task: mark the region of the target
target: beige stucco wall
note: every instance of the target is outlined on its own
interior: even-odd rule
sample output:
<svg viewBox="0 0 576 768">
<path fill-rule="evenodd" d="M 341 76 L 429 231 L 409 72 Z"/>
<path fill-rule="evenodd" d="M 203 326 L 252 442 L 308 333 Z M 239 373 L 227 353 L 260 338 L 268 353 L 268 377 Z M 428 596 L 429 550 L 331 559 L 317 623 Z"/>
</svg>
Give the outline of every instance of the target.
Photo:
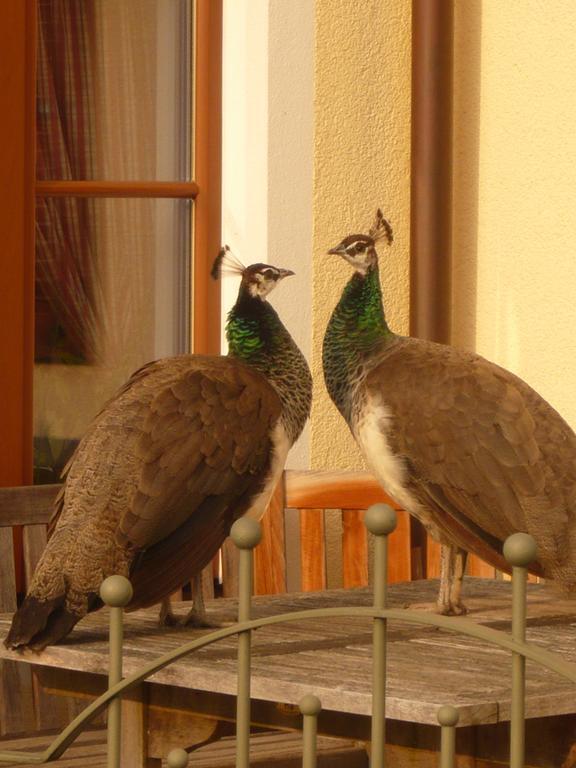
<svg viewBox="0 0 576 768">
<path fill-rule="evenodd" d="M 410 3 L 405 0 L 389 0 L 385 3 L 368 0 L 317 0 L 315 38 L 315 100 L 313 210 L 313 337 L 312 366 L 316 385 L 312 415 L 311 440 L 311 463 L 314 468 L 330 467 L 351 468 L 360 466 L 360 457 L 343 421 L 329 399 L 323 385 L 321 354 L 322 339 L 329 316 L 351 271 L 342 260 L 325 252 L 347 234 L 368 229 L 378 206 L 390 217 L 395 231 L 395 244 L 381 254 L 386 267 L 382 271 L 388 318 L 393 328 L 404 333 L 408 327 L 409 158 L 410 128 Z"/>
<path fill-rule="evenodd" d="M 576 101 L 574 94 L 576 79 L 576 4 L 571 0 L 505 0 L 458 0 L 456 6 L 455 137 L 456 147 L 454 273 L 454 342 L 476 350 L 520 375 L 552 403 L 576 428 L 576 337 L 575 333 L 576 303 Z"/>
<path fill-rule="evenodd" d="M 576 324 L 576 98 L 576 4 L 571 0 L 455 0 L 455 28 L 453 327 L 453 344 L 475 350 L 516 373 L 530 383 L 576 427 Z M 313 411 L 311 450 L 312 466 L 354 467 L 360 463 L 357 451 L 322 386 L 321 345 L 326 322 L 350 270 L 345 264 L 323 254 L 343 236 L 368 225 L 375 207 L 380 204 L 393 222 L 396 238 L 393 248 L 381 253 L 381 272 L 389 321 L 394 329 L 406 333 L 409 302 L 408 278 L 410 67 L 410 2 L 316 0 L 315 72 L 313 365 L 317 386 Z"/>
</svg>

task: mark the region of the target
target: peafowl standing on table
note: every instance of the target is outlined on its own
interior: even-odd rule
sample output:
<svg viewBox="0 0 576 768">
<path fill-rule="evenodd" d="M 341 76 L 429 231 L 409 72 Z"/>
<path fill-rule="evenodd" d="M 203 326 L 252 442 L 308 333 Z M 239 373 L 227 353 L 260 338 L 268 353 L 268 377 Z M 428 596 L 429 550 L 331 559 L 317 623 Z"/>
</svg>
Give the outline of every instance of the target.
<svg viewBox="0 0 576 768">
<path fill-rule="evenodd" d="M 261 518 L 283 470 L 287 453 L 302 431 L 310 410 L 312 382 L 307 362 L 266 297 L 292 271 L 265 264 L 254 264 L 244 269 L 224 248 L 214 264 L 213 275 L 217 277 L 222 266 L 241 275 L 239 294 L 227 320 L 228 356 L 184 355 L 152 362 L 136 372 L 94 420 L 65 470 L 65 482 L 56 504 L 49 540 L 24 601 L 15 614 L 5 644 L 10 648 L 30 647 L 38 650 L 62 639 L 85 614 L 100 607 L 99 588 L 104 578 L 115 573 L 129 576 L 135 592 L 129 610 L 159 603 L 192 578 L 195 602 L 186 623 L 205 625 L 199 574 L 224 542 L 234 521 L 244 514 Z M 161 619 L 170 624 L 174 619 L 165 602 Z"/>
<path fill-rule="evenodd" d="M 383 308 L 376 244 L 379 240 L 392 244 L 392 229 L 379 210 L 369 234 L 350 234 L 328 252 L 345 259 L 354 270 L 328 323 L 323 344 L 323 370 L 328 393 L 347 423 L 373 473 L 390 496 L 422 522 L 432 537 L 451 548 L 443 547 L 438 608 L 443 614 L 465 612 L 460 593 L 466 553 L 471 551 L 501 570 L 509 569 L 501 551 L 505 539 L 517 530 L 531 534 L 537 542 L 538 556 L 532 572 L 556 581 L 564 590 L 576 592 L 576 435 L 559 414 L 523 380 L 476 354 L 420 339 L 396 335 L 388 326 Z"/>
</svg>

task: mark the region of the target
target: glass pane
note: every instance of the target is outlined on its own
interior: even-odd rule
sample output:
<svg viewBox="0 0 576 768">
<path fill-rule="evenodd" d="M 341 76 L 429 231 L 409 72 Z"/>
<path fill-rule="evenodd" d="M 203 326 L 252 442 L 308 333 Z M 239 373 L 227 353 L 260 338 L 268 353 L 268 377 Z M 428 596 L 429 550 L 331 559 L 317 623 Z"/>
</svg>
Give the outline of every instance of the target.
<svg viewBox="0 0 576 768">
<path fill-rule="evenodd" d="M 36 357 L 34 390 L 35 482 L 57 482 L 58 472 L 91 419 L 132 372 L 150 360 L 187 351 L 189 318 L 189 281 L 188 268 L 190 213 L 191 204 L 187 201 L 156 199 L 100 199 L 51 198 L 38 201 L 37 218 L 36 291 Z"/>
<path fill-rule="evenodd" d="M 37 85 L 37 178 L 57 180 L 188 180 L 190 172 L 191 0 L 39 0 L 38 68 Z"/>
</svg>

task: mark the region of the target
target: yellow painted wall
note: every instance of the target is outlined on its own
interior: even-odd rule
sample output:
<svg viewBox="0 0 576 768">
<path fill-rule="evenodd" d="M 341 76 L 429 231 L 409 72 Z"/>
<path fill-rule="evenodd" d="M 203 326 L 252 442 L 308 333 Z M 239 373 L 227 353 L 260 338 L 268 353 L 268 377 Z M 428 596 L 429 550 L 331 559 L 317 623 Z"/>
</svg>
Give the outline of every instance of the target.
<svg viewBox="0 0 576 768">
<path fill-rule="evenodd" d="M 456 70 L 455 139 L 456 157 L 454 270 L 454 342 L 469 347 L 519 374 L 542 394 L 576 427 L 576 139 L 576 4 L 571 0 L 456 0 Z"/>
<path fill-rule="evenodd" d="M 389 322 L 394 329 L 406 333 L 408 324 L 409 164 L 410 123 L 410 3 L 405 0 L 388 0 L 384 3 L 371 0 L 316 0 L 314 177 L 313 196 L 313 341 L 312 364 L 316 385 L 312 415 L 311 462 L 314 468 L 330 467 L 351 468 L 360 466 L 361 460 L 345 424 L 329 399 L 323 384 L 321 357 L 322 337 L 331 312 L 351 271 L 340 258 L 326 255 L 326 251 L 349 233 L 368 230 L 378 205 L 390 217 L 395 231 L 395 246 L 382 252 L 386 265 L 382 272 Z"/>
<path fill-rule="evenodd" d="M 455 0 L 453 344 L 475 350 L 523 377 L 576 426 L 576 44 L 576 3 L 569 0 Z M 394 224 L 396 239 L 392 249 L 381 249 L 381 272 L 388 318 L 394 329 L 405 334 L 408 327 L 410 80 L 410 2 L 316 0 L 315 92 L 313 365 L 317 388 L 313 410 L 311 453 L 313 466 L 355 467 L 361 463 L 354 444 L 322 385 L 321 345 L 326 323 L 350 271 L 340 259 L 323 255 L 345 235 L 368 227 L 376 205 L 381 205 Z"/>
</svg>

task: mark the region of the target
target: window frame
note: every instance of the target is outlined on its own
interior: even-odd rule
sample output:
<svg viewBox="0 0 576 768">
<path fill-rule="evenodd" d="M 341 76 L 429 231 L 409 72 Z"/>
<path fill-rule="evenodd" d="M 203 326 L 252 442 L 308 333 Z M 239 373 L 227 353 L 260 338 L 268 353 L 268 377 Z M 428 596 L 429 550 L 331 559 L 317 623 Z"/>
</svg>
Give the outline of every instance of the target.
<svg viewBox="0 0 576 768">
<path fill-rule="evenodd" d="M 199 353 L 218 353 L 220 348 L 220 300 L 218 286 L 210 278 L 211 263 L 220 246 L 221 228 L 222 0 L 194 0 L 192 125 L 193 147 L 193 180 L 189 182 L 139 181 L 35 181 L 35 131 L 37 0 L 4 0 L 0 9 L 0 110 L 0 232 L 4 233 L 0 273 L 0 325 L 4 330 L 0 344 L 0 431 L 1 437 L 0 487 L 32 483 L 34 332 L 34 244 L 35 201 L 38 196 L 175 198 L 193 200 L 191 271 L 191 349 Z"/>
</svg>

